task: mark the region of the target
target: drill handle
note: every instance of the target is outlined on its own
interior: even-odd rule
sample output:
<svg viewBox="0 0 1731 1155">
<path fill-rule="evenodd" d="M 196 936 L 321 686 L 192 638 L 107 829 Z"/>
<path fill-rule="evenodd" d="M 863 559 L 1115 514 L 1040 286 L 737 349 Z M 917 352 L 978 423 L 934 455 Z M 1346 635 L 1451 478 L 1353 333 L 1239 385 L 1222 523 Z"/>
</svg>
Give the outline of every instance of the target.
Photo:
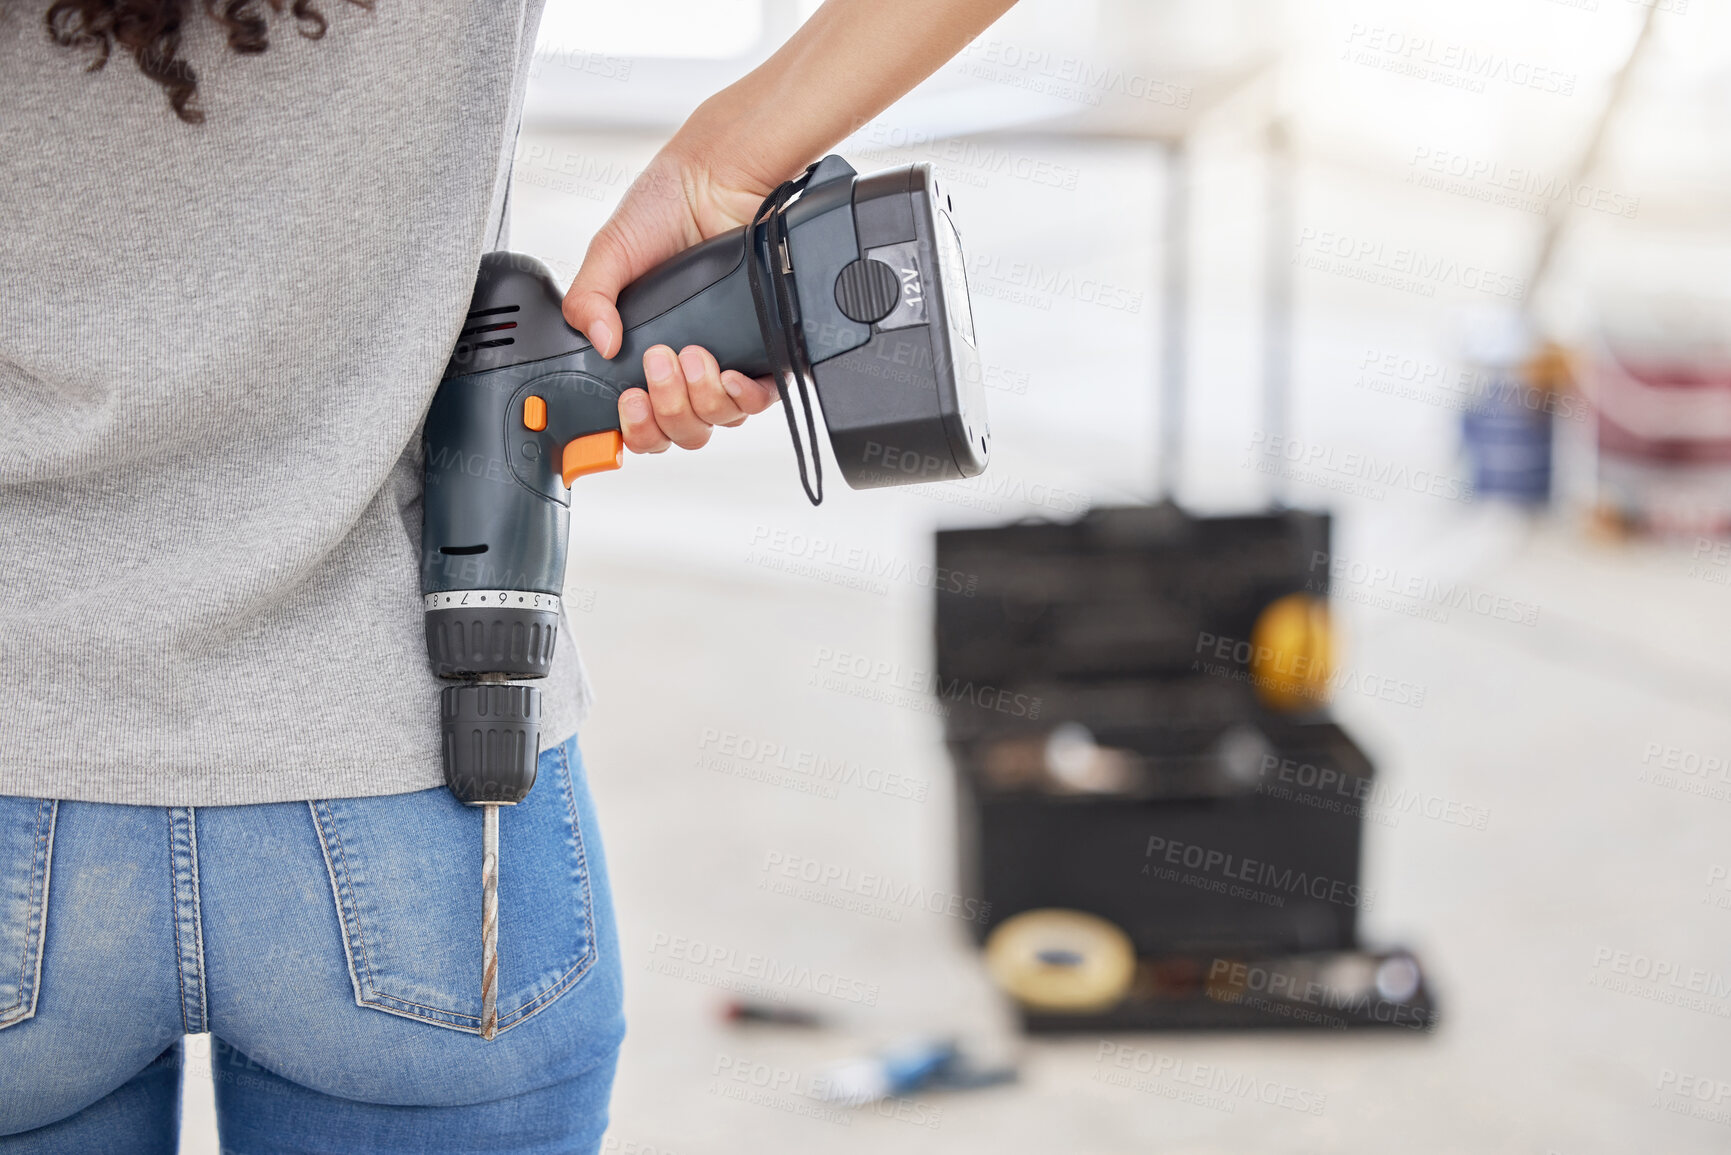
<svg viewBox="0 0 1731 1155">
<path fill-rule="evenodd" d="M 732 230 L 679 253 L 623 289 L 618 300 L 625 335 L 618 355 L 606 360 L 562 316 L 562 294 L 545 266 L 531 257 L 503 251 L 484 255 L 467 319 L 424 426 L 425 478 L 423 593 L 493 588 L 555 594 L 562 586 L 571 485 L 585 474 L 618 468 L 623 457 L 617 397 L 628 388 L 646 388 L 642 355 L 655 344 L 706 346 L 723 368 L 761 377 L 771 371 L 753 295 L 744 230 Z"/>
<path fill-rule="evenodd" d="M 672 257 L 622 290 L 617 303 L 625 331 L 619 353 L 608 362 L 592 354 L 590 372 L 621 390 L 646 387 L 641 360 L 648 349 L 660 343 L 678 351 L 691 344 L 708 348 L 723 370 L 733 369 L 757 378 L 771 371 L 755 312 L 747 266 L 744 229 L 736 229 L 703 242 Z"/>
</svg>

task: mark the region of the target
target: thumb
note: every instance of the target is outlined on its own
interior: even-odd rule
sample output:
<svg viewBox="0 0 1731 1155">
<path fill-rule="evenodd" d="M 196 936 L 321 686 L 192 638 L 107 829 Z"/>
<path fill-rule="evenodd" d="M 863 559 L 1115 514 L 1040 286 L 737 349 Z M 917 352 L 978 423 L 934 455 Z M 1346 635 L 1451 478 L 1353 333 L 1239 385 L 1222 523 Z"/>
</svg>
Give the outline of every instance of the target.
<svg viewBox="0 0 1731 1155">
<path fill-rule="evenodd" d="M 632 278 L 632 261 L 613 224 L 609 222 L 591 241 L 581 265 L 563 300 L 562 311 L 566 321 L 581 332 L 604 358 L 611 358 L 617 353 L 622 340 L 623 325 L 616 306 L 617 295 Z"/>
</svg>

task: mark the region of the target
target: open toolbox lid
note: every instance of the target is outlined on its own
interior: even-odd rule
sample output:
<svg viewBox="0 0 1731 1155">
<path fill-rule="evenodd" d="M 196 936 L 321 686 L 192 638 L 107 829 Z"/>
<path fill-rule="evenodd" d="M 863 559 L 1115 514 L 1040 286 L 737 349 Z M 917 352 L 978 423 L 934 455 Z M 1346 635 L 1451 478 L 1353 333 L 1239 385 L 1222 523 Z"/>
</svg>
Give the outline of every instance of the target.
<svg viewBox="0 0 1731 1155">
<path fill-rule="evenodd" d="M 936 613 L 936 670 L 941 681 L 984 684 L 1014 689 L 1039 684 L 1109 685 L 1114 682 L 1192 678 L 1202 652 L 1218 653 L 1218 639 L 1248 640 L 1261 611 L 1283 595 L 1300 592 L 1327 597 L 1329 515 L 1292 510 L 1245 516 L 1194 518 L 1171 504 L 1095 509 L 1076 521 L 939 532 L 936 564 L 958 578 L 939 590 Z"/>
<path fill-rule="evenodd" d="M 1034 523 L 940 533 L 937 563 L 951 577 L 938 594 L 936 689 L 945 706 L 946 734 L 959 768 L 984 792 L 1143 798 L 1224 798 L 1259 793 L 1269 766 L 1296 757 L 1317 760 L 1342 782 L 1370 777 L 1370 763 L 1345 734 L 1326 720 L 1319 699 L 1286 713 L 1269 709 L 1256 690 L 1246 645 L 1266 607 L 1296 592 L 1325 600 L 1329 570 L 1328 515 L 1289 510 L 1237 517 L 1196 518 L 1168 505 L 1096 510 L 1071 523 Z"/>
</svg>

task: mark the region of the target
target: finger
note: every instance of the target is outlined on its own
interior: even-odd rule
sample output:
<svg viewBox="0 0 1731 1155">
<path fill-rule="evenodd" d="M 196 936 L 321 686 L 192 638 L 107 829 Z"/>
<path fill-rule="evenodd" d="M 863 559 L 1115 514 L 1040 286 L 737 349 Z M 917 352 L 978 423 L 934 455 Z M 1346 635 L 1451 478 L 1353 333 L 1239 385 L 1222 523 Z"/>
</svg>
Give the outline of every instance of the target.
<svg viewBox="0 0 1731 1155">
<path fill-rule="evenodd" d="M 779 393 L 771 378 L 752 378 L 733 370 L 728 370 L 721 375 L 722 385 L 738 408 L 747 415 L 761 413 L 779 400 Z"/>
<path fill-rule="evenodd" d="M 622 340 L 623 327 L 615 302 L 620 291 L 632 279 L 630 257 L 617 231 L 609 224 L 591 240 L 582 264 L 563 300 L 562 311 L 567 322 L 583 333 L 603 358 L 610 358 L 617 353 Z"/>
<path fill-rule="evenodd" d="M 684 375 L 692 408 L 699 418 L 711 425 L 733 426 L 743 421 L 746 415 L 734 402 L 724 388 L 718 363 L 709 351 L 699 346 L 691 345 L 680 351 L 678 359 Z"/>
<path fill-rule="evenodd" d="M 707 444 L 713 428 L 693 411 L 685 377 L 671 348 L 665 345 L 656 345 L 645 351 L 643 365 L 648 385 L 649 397 L 656 423 L 665 435 L 682 448 L 693 450 Z"/>
<path fill-rule="evenodd" d="M 621 429 L 626 446 L 636 453 L 651 454 L 663 452 L 672 444 L 655 420 L 649 398 L 643 390 L 633 388 L 624 391 L 618 402 Z"/>
</svg>

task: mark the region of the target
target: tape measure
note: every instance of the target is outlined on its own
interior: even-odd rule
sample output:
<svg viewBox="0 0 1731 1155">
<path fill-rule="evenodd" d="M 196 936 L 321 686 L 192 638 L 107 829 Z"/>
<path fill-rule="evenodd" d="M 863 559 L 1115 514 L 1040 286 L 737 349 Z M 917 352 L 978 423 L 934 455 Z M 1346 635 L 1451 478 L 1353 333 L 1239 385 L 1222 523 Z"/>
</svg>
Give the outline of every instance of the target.
<svg viewBox="0 0 1731 1155">
<path fill-rule="evenodd" d="M 1046 1011 L 1084 1013 L 1109 1009 L 1129 992 L 1136 969 L 1135 951 L 1129 937 L 1115 924 L 1097 916 L 1069 909 L 1050 908 L 1022 912 L 993 929 L 985 946 L 986 967 L 997 985 L 1027 1009 Z"/>
<path fill-rule="evenodd" d="M 1275 600 L 1262 611 L 1253 627 L 1251 669 L 1256 694 L 1266 707 L 1283 712 L 1299 712 L 1318 709 L 1327 703 L 1333 668 L 1333 640 L 1326 602 L 1306 593 L 1294 593 Z"/>
</svg>

